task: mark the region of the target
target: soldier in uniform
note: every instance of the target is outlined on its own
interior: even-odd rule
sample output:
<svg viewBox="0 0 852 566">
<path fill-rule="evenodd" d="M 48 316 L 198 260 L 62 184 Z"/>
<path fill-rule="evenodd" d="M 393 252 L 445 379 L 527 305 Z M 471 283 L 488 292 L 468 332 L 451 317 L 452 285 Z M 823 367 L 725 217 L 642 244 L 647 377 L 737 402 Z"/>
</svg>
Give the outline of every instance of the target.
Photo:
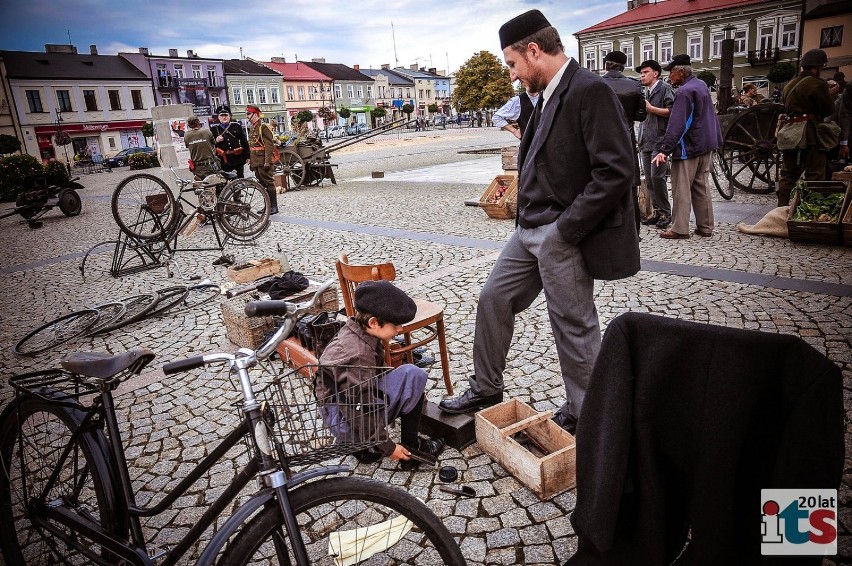
<svg viewBox="0 0 852 566">
<path fill-rule="evenodd" d="M 193 164 L 192 170 L 196 180 L 202 180 L 207 176 L 214 173 L 218 170 L 218 165 L 214 151 L 214 139 L 209 129 L 201 128 L 201 122 L 197 116 L 192 116 L 187 119 L 188 130 L 184 136 L 184 146 L 190 150 L 190 158 Z"/>
<path fill-rule="evenodd" d="M 210 127 L 215 140 L 216 152 L 222 162 L 222 169 L 226 171 L 235 171 L 239 178 L 244 178 L 244 168 L 249 152 L 249 146 L 245 131 L 240 123 L 231 121 L 231 111 L 229 105 L 221 105 L 216 110 L 219 122 Z"/>
<path fill-rule="evenodd" d="M 798 77 L 787 84 L 783 91 L 782 100 L 786 110 L 787 123 L 808 122 L 805 129 L 806 145 L 805 149 L 795 149 L 782 151 L 782 165 L 778 196 L 778 206 L 788 206 L 792 189 L 801 175 L 808 181 L 825 180 L 826 168 L 826 153 L 819 149 L 816 133 L 816 124 L 832 114 L 834 106 L 827 82 L 819 77 L 821 69 L 827 64 L 827 54 L 821 49 L 812 49 L 803 55 L 800 63 L 802 70 Z"/>
<path fill-rule="evenodd" d="M 246 109 L 247 116 L 251 124 L 248 139 L 250 150 L 250 169 L 254 172 L 257 179 L 265 188 L 270 198 L 271 209 L 270 214 L 278 214 L 277 195 L 273 177 L 273 160 L 275 149 L 271 127 L 261 121 L 262 114 L 258 106 L 248 105 Z"/>
</svg>

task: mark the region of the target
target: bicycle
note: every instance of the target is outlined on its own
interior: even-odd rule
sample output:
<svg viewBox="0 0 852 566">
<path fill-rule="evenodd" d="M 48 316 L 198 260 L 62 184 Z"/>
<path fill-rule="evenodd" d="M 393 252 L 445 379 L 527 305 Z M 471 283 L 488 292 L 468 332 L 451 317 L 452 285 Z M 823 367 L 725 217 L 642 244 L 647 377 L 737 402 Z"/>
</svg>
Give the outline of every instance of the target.
<svg viewBox="0 0 852 566">
<path fill-rule="evenodd" d="M 116 355 L 80 353 L 65 358 L 60 369 L 25 374 L 9 379 L 16 396 L 0 417 L 0 551 L 8 564 L 68 563 L 73 564 L 168 566 L 178 562 L 254 477 L 259 480 L 259 490 L 217 528 L 195 563 L 200 565 L 291 564 L 352 564 L 365 560 L 385 564 L 466 564 L 456 541 L 434 513 L 417 498 L 395 486 L 362 477 L 330 477 L 350 470 L 344 465 L 315 466 L 332 456 L 352 453 L 376 443 L 342 434 L 345 428 L 371 427 L 384 413 L 370 402 L 377 393 L 361 387 L 338 391 L 332 399 L 347 418 L 328 423 L 328 415 L 317 416 L 320 403 L 312 396 L 311 374 L 303 369 L 278 378 L 255 392 L 250 369 L 265 361 L 334 281 L 327 281 L 308 302 L 262 301 L 247 304 L 246 313 L 255 316 L 282 316 L 285 322 L 257 350 L 241 349 L 235 354 L 208 354 L 168 363 L 162 368 L 167 375 L 207 366 L 226 367 L 241 393 L 241 422 L 156 504 L 145 508 L 137 504 L 122 442 L 112 392 L 126 378 L 139 373 L 155 358 L 153 352 L 140 348 Z M 246 439 L 250 460 L 179 542 L 167 549 L 152 548 L 144 538 L 140 518 L 162 514 L 242 440 Z"/>
</svg>

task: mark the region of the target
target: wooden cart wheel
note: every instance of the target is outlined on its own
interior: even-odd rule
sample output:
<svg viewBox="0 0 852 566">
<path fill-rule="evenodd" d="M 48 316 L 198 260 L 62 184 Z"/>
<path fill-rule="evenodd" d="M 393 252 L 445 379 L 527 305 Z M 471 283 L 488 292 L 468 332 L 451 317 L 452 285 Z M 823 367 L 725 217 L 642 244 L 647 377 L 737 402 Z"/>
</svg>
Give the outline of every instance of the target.
<svg viewBox="0 0 852 566">
<path fill-rule="evenodd" d="M 288 148 L 280 152 L 281 161 L 284 167 L 285 174 L 289 175 L 290 178 L 291 188 L 297 188 L 302 186 L 305 182 L 307 170 L 304 159 L 293 150 Z"/>
<path fill-rule="evenodd" d="M 785 110 L 783 105 L 771 103 L 760 103 L 736 115 L 726 115 L 727 120 L 719 119 L 722 123 L 723 145 L 719 153 L 724 162 L 723 168 L 727 174 L 729 183 L 735 187 L 749 193 L 768 193 L 774 190 L 780 164 L 780 152 L 777 147 L 777 139 L 775 133 L 778 117 Z"/>
</svg>

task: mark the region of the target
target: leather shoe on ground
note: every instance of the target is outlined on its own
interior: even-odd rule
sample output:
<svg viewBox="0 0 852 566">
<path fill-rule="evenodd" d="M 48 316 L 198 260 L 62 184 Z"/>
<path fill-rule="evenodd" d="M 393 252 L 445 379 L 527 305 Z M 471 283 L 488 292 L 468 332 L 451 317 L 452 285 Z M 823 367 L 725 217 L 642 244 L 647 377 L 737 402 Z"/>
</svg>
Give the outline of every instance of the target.
<svg viewBox="0 0 852 566">
<path fill-rule="evenodd" d="M 383 456 L 381 452 L 373 448 L 370 448 L 353 453 L 353 455 L 360 463 L 367 464 L 371 464 L 376 462 L 382 458 Z"/>
<path fill-rule="evenodd" d="M 457 397 L 450 399 L 444 399 L 439 403 L 439 407 L 442 411 L 450 413 L 467 413 L 499 403 L 503 401 L 503 392 L 492 395 L 484 396 L 477 396 L 470 389 L 463 394 Z"/>
<path fill-rule="evenodd" d="M 574 435 L 576 431 L 577 421 L 575 417 L 571 415 L 567 415 L 561 411 L 557 411 L 552 418 L 553 422 L 571 434 Z"/>
<path fill-rule="evenodd" d="M 701 237 L 710 237 L 712 236 L 712 232 L 708 232 L 697 230 L 695 230 L 694 234 Z"/>
<path fill-rule="evenodd" d="M 646 219 L 642 220 L 641 219 L 641 224 L 647 226 L 656 225 L 660 218 L 660 214 L 656 213 L 655 214 Z"/>
<path fill-rule="evenodd" d="M 682 234 L 675 232 L 671 230 L 667 230 L 659 233 L 659 237 L 666 239 L 687 239 L 690 237 L 689 234 Z"/>
<path fill-rule="evenodd" d="M 665 214 L 661 214 L 658 219 L 656 223 L 656 227 L 662 229 L 668 228 L 671 224 L 671 217 Z"/>
<path fill-rule="evenodd" d="M 272 207 L 270 211 L 270 216 L 273 215 L 275 215 L 279 213 L 279 211 L 278 207 Z"/>
<path fill-rule="evenodd" d="M 413 449 L 407 446 L 405 447 L 411 452 L 417 452 L 429 459 L 436 458 L 441 453 L 445 445 L 445 441 L 441 438 L 437 439 L 427 439 L 422 437 L 418 439 L 418 447 Z M 399 460 L 399 466 L 401 470 L 413 470 L 419 467 L 421 462 L 413 457 L 408 460 Z"/>
</svg>

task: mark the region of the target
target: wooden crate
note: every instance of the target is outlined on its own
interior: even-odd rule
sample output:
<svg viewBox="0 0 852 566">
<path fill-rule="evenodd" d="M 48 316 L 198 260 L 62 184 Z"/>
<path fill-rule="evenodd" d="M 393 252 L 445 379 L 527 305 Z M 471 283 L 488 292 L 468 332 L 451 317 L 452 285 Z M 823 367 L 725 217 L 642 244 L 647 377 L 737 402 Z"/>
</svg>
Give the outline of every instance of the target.
<svg viewBox="0 0 852 566">
<path fill-rule="evenodd" d="M 517 193 L 517 178 L 512 175 L 497 175 L 485 191 L 480 199 L 480 205 L 489 217 L 505 219 L 514 218 L 514 214 L 509 206 L 508 199 Z M 497 197 L 499 189 L 504 189 L 502 195 Z"/>
<path fill-rule="evenodd" d="M 797 192 L 791 201 L 787 219 L 787 225 L 790 240 L 801 243 L 812 243 L 828 245 L 840 245 L 842 241 L 841 220 L 844 216 L 844 213 L 848 207 L 851 199 L 850 191 L 852 183 L 839 181 L 807 181 L 807 189 L 824 194 L 845 193 L 844 202 L 841 208 L 840 218 L 833 222 L 822 222 L 793 220 L 793 215 L 800 201 L 800 196 Z"/>
<path fill-rule="evenodd" d="M 246 348 L 255 349 L 263 343 L 263 336 L 275 328 L 273 317 L 247 317 L 245 313 L 245 304 L 254 299 L 243 296 L 221 301 L 221 309 L 227 338 L 236 345 Z"/>
<path fill-rule="evenodd" d="M 552 412 L 548 411 L 540 413 L 527 404 L 516 399 L 511 399 L 478 412 L 475 417 L 476 437 L 481 449 L 537 495 L 541 499 L 547 499 L 576 485 L 576 458 L 574 437 L 551 420 Z M 518 442 L 518 433 L 524 433 L 538 448 L 535 453 Z"/>
<path fill-rule="evenodd" d="M 519 146 L 516 145 L 512 146 L 502 147 L 501 152 L 502 166 L 504 171 L 516 171 L 518 167 L 518 162 L 517 164 Z"/>
<path fill-rule="evenodd" d="M 280 259 L 272 258 L 263 258 L 259 260 L 252 260 L 244 264 L 228 267 L 227 274 L 228 279 L 237 283 L 248 283 L 265 276 L 278 274 L 282 272 Z"/>
</svg>

